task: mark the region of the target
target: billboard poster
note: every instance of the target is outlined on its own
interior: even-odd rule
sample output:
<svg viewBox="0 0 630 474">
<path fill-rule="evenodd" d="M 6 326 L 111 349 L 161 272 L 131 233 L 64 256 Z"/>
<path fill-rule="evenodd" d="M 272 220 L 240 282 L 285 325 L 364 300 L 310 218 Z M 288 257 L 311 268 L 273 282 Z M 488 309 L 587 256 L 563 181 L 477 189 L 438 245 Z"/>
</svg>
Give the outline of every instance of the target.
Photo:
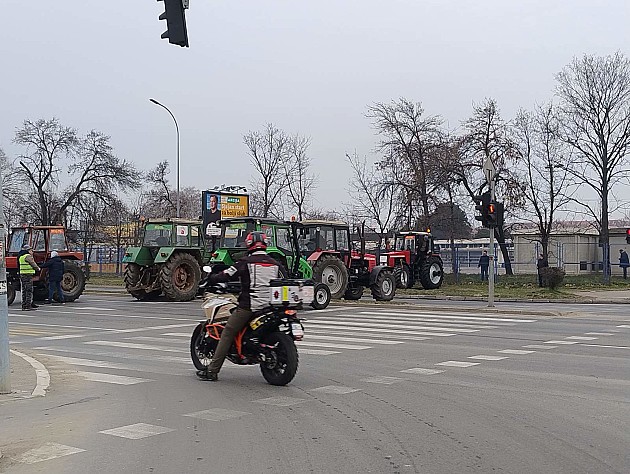
<svg viewBox="0 0 630 474">
<path fill-rule="evenodd" d="M 213 225 L 222 218 L 239 217 L 249 216 L 249 196 L 245 194 L 237 194 L 224 191 L 202 191 L 202 208 L 203 224 L 207 235 L 210 235 L 207 229 Z"/>
</svg>

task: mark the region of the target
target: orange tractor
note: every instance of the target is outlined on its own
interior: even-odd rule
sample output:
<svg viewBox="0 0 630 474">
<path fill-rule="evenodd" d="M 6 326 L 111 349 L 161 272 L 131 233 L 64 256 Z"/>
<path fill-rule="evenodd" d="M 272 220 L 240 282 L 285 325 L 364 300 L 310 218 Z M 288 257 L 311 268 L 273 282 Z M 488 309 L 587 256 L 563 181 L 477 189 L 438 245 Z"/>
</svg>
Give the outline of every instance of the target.
<svg viewBox="0 0 630 474">
<path fill-rule="evenodd" d="M 41 264 L 49 258 L 52 251 L 57 251 L 58 255 L 64 260 L 65 268 L 61 285 L 63 292 L 64 300 L 67 302 L 76 300 L 84 292 L 86 281 L 89 276 L 88 268 L 83 261 L 83 253 L 70 250 L 67 242 L 65 228 L 61 226 L 25 226 L 12 229 L 6 254 L 7 292 L 8 305 L 11 305 L 15 299 L 17 291 L 21 291 L 20 285 L 18 255 L 23 245 L 29 245 L 34 251 L 33 255 L 36 263 Z M 33 296 L 36 301 L 47 299 L 48 295 L 48 286 L 47 269 L 43 269 L 40 273 L 36 274 L 33 279 Z"/>
</svg>

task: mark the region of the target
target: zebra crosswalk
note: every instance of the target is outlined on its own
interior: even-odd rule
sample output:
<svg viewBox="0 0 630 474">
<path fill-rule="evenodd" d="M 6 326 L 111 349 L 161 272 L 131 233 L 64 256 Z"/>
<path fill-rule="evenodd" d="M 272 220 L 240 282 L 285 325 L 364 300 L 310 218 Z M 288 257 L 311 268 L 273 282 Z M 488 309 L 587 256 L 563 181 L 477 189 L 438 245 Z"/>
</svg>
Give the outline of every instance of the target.
<svg viewBox="0 0 630 474">
<path fill-rule="evenodd" d="M 407 344 L 415 344 L 442 338 L 480 334 L 502 327 L 535 322 L 533 319 L 475 316 L 463 313 L 424 313 L 412 309 L 390 310 L 363 310 L 359 308 L 338 307 L 322 312 L 311 311 L 306 315 L 304 340 L 297 342 L 299 354 L 304 357 L 323 357 L 354 353 L 370 349 L 387 349 Z M 183 324 L 142 328 L 146 335 L 137 335 L 138 329 L 118 330 L 105 333 L 108 338 L 98 339 L 92 336 L 79 340 L 86 335 L 67 334 L 67 345 L 63 334 L 57 334 L 58 339 L 50 336 L 38 337 L 43 341 L 55 341 L 58 345 L 44 345 L 33 348 L 56 365 L 73 368 L 80 377 L 91 382 L 130 385 L 151 381 L 151 373 L 188 377 L 192 368 L 189 354 L 190 332 L 172 332 L 176 328 L 183 329 Z"/>
</svg>

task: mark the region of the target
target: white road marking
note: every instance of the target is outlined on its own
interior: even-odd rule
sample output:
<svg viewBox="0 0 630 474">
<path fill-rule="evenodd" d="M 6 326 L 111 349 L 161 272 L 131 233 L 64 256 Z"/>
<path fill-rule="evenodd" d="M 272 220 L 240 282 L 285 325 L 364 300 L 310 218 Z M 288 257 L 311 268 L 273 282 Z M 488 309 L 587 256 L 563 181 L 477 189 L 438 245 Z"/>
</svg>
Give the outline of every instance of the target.
<svg viewBox="0 0 630 474">
<path fill-rule="evenodd" d="M 83 344 L 115 347 L 145 350 L 149 350 L 161 352 L 187 353 L 187 350 L 177 349 L 161 346 L 150 345 L 138 343 L 128 343 L 116 341 L 88 341 Z"/>
<path fill-rule="evenodd" d="M 287 407 L 285 406 L 291 406 L 308 401 L 305 399 L 296 398 L 290 397 L 280 396 L 278 397 L 273 397 L 255 400 L 252 401 L 255 403 L 260 403 L 270 405 Z"/>
<path fill-rule="evenodd" d="M 339 330 L 343 329 L 352 332 L 374 332 L 386 334 L 389 337 L 395 337 L 400 334 L 405 335 L 428 336 L 443 337 L 454 336 L 454 333 L 434 333 L 418 331 L 412 331 L 396 329 L 392 329 L 369 327 L 363 327 L 352 325 L 343 325 L 346 323 L 325 323 L 316 325 L 318 329 L 334 329 Z M 305 323 L 306 333 L 307 334 L 311 327 L 310 325 L 313 321 L 312 320 Z"/>
<path fill-rule="evenodd" d="M 319 350 L 313 349 L 308 349 L 300 348 L 298 352 L 300 353 L 298 354 L 311 355 L 327 355 L 340 354 L 340 352 L 336 351 Z"/>
<path fill-rule="evenodd" d="M 183 337 L 190 338 L 192 334 L 193 333 L 165 333 L 160 335 L 163 335 L 161 336 L 179 337 Z"/>
<path fill-rule="evenodd" d="M 614 335 L 614 333 L 598 332 L 586 332 L 585 335 L 589 335 L 606 336 L 610 336 Z"/>
<path fill-rule="evenodd" d="M 460 319 L 469 320 L 486 321 L 509 322 L 525 323 L 526 322 L 534 322 L 537 320 L 525 319 L 504 318 L 484 317 L 478 317 L 468 316 L 464 314 L 460 316 L 436 314 L 431 314 L 426 316 L 433 318 L 448 319 Z M 422 317 L 422 314 L 414 313 L 390 312 L 373 312 L 367 311 L 360 314 L 391 316 L 413 316 Z"/>
<path fill-rule="evenodd" d="M 322 329 L 309 327 L 305 336 L 305 337 L 310 338 L 313 334 L 324 335 L 340 335 L 344 336 L 350 334 L 360 334 L 360 335 L 376 337 L 375 335 L 371 334 L 361 334 L 360 331 L 353 331 L 339 330 L 339 328 L 329 329 Z M 415 336 L 411 336 L 398 334 L 387 334 L 387 338 L 395 339 L 419 341 L 430 340 L 430 337 Z M 432 336 L 435 334 L 431 334 Z"/>
<path fill-rule="evenodd" d="M 478 355 L 476 356 L 471 356 L 467 358 L 471 359 L 484 360 L 493 361 L 497 361 L 507 359 L 508 357 L 495 356 L 487 355 Z"/>
<path fill-rule="evenodd" d="M 78 374 L 87 380 L 97 382 L 108 383 L 120 385 L 132 385 L 144 382 L 150 382 L 154 380 L 124 376 L 108 374 L 104 373 L 88 372 L 83 372 L 79 371 Z"/>
<path fill-rule="evenodd" d="M 534 353 L 537 351 L 522 350 L 508 349 L 504 350 L 500 350 L 496 352 L 517 355 L 522 355 Z"/>
<path fill-rule="evenodd" d="M 157 342 L 175 344 L 180 345 L 183 343 L 187 343 L 187 341 L 183 341 L 171 338 L 165 338 L 145 336 L 133 336 L 135 337 L 124 338 L 127 340 L 134 340 L 152 342 Z"/>
<path fill-rule="evenodd" d="M 406 380 L 398 377 L 382 376 L 373 376 L 375 377 L 370 377 L 365 379 L 361 379 L 361 381 L 370 383 L 374 383 L 390 385 L 396 383 Z"/>
<path fill-rule="evenodd" d="M 335 307 L 331 308 L 328 308 L 320 310 L 316 310 L 316 312 L 317 314 L 322 313 L 332 312 L 344 310 L 345 310 L 349 309 L 345 307 Z"/>
<path fill-rule="evenodd" d="M 596 340 L 599 338 L 595 337 L 576 336 L 571 336 L 564 338 L 568 340 L 589 341 Z"/>
<path fill-rule="evenodd" d="M 175 324 L 171 325 L 155 326 L 136 328 L 130 329 L 117 329 L 113 331 L 116 333 L 126 333 L 155 331 L 158 330 L 174 328 L 188 327 L 192 326 L 189 324 Z"/>
<path fill-rule="evenodd" d="M 90 367 L 105 368 L 117 369 L 126 370 L 135 370 L 124 364 L 120 364 L 111 362 L 95 360 L 77 358 L 54 355 L 46 355 L 48 357 L 63 363 L 70 365 L 86 366 Z"/>
<path fill-rule="evenodd" d="M 325 343 L 302 341 L 296 341 L 296 345 L 299 347 L 307 346 L 305 347 L 317 347 L 337 349 L 362 350 L 373 348 L 371 346 L 367 346 L 346 344 Z"/>
<path fill-rule="evenodd" d="M 423 375 L 432 375 L 442 373 L 445 371 L 441 370 L 431 369 L 425 368 L 412 368 L 403 370 L 399 371 L 402 373 L 407 373 Z"/>
<path fill-rule="evenodd" d="M 349 322 L 354 326 L 361 327 L 368 326 L 366 327 L 385 328 L 414 329 L 414 330 L 418 329 L 424 331 L 444 331 L 462 333 L 471 333 L 480 331 L 475 329 L 469 329 L 445 327 L 437 327 L 421 325 L 411 323 L 402 325 L 392 324 L 386 320 L 382 320 L 382 322 L 377 322 L 367 321 L 363 322 L 351 321 L 341 321 L 331 318 L 327 318 L 322 318 L 312 319 L 307 322 L 307 324 L 319 324 L 321 321 L 323 324 L 342 325 L 348 325 Z"/>
<path fill-rule="evenodd" d="M 78 338 L 86 337 L 92 335 L 90 334 L 67 334 L 65 335 L 49 336 L 36 338 L 39 340 L 60 340 Z"/>
<path fill-rule="evenodd" d="M 175 429 L 142 423 L 138 423 L 134 424 L 111 429 L 100 431 L 98 433 L 130 439 L 141 439 L 149 437 L 174 431 Z"/>
<path fill-rule="evenodd" d="M 43 346 L 32 348 L 35 350 L 57 352 L 76 354 L 85 354 L 94 356 L 115 358 L 134 359 L 155 362 L 172 362 L 190 364 L 192 363 L 190 357 L 186 357 L 165 356 L 157 354 L 146 356 L 136 353 L 132 356 L 123 352 L 102 351 L 94 349 L 84 348 L 69 349 L 65 348 L 48 346 Z"/>
<path fill-rule="evenodd" d="M 609 345 L 591 344 L 582 344 L 583 346 L 594 347 L 610 348 L 621 349 L 630 349 L 630 347 L 626 346 L 617 346 Z"/>
<path fill-rule="evenodd" d="M 29 450 L 24 453 L 15 460 L 19 463 L 32 464 L 53 459 L 78 453 L 86 451 L 83 449 L 69 446 L 52 442 L 49 442 L 40 447 Z"/>
<path fill-rule="evenodd" d="M 567 345 L 573 344 L 577 344 L 579 342 L 575 341 L 557 340 L 552 340 L 550 341 L 545 341 L 542 343 L 547 344 Z"/>
<path fill-rule="evenodd" d="M 619 325 L 615 327 L 622 328 L 630 328 L 630 325 Z"/>
<path fill-rule="evenodd" d="M 25 354 L 10 348 L 10 352 L 20 357 L 25 360 L 35 369 L 36 375 L 36 386 L 30 396 L 45 396 L 47 390 L 50 384 L 50 375 L 48 371 L 44 365 L 39 361 Z"/>
<path fill-rule="evenodd" d="M 532 345 L 527 345 L 521 346 L 525 348 L 538 349 L 553 349 L 558 347 L 556 346 L 548 346 L 537 344 L 530 344 Z"/>
<path fill-rule="evenodd" d="M 435 364 L 439 366 L 454 367 L 465 368 L 477 365 L 479 365 L 479 363 L 466 362 L 460 361 L 447 361 Z"/>
<path fill-rule="evenodd" d="M 110 308 L 100 307 L 96 307 L 82 306 L 82 304 L 79 308 L 82 310 L 93 310 L 112 311 L 117 311 L 116 309 Z"/>
<path fill-rule="evenodd" d="M 206 410 L 200 411 L 183 415 L 183 416 L 197 418 L 209 421 L 222 421 L 230 419 L 237 418 L 247 415 L 249 415 L 252 413 L 218 408 L 213 408 Z"/>
<path fill-rule="evenodd" d="M 445 325 L 446 323 L 450 327 L 458 327 L 484 329 L 493 329 L 500 327 L 514 326 L 514 323 L 496 323 L 473 321 L 465 321 L 465 319 L 453 321 L 449 320 L 417 318 L 411 317 L 401 318 L 397 317 L 395 318 L 374 316 L 370 316 L 361 314 L 351 314 L 335 318 L 335 320 L 346 321 L 358 320 L 367 322 L 372 321 L 377 322 L 394 323 L 398 323 L 406 325 L 410 323 L 419 324 L 423 324 L 431 326 L 439 324 Z M 329 317 L 317 318 L 318 319 L 333 319 Z"/>
<path fill-rule="evenodd" d="M 333 394 L 346 394 L 359 391 L 361 390 L 359 389 L 343 386 L 328 385 L 330 386 L 324 386 L 309 390 L 311 392 L 315 392 Z"/>
<path fill-rule="evenodd" d="M 401 341 L 382 340 L 376 339 L 355 338 L 353 337 L 340 337 L 329 335 L 314 335 L 309 333 L 304 336 L 308 340 L 313 339 L 330 340 L 334 341 L 359 342 L 387 345 L 391 345 L 402 344 L 404 343 Z"/>
</svg>

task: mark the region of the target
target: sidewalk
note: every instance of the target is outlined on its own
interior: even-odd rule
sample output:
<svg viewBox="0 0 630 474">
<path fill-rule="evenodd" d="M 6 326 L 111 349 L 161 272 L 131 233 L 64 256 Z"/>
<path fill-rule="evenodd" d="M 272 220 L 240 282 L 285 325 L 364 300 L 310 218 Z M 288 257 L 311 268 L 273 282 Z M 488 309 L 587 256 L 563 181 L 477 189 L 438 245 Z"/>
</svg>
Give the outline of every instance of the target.
<svg viewBox="0 0 630 474">
<path fill-rule="evenodd" d="M 31 398 L 36 390 L 38 382 L 38 378 L 36 370 L 27 360 L 15 353 L 16 352 L 24 353 L 17 347 L 14 352 L 13 348 L 10 353 L 11 387 L 11 393 L 7 394 L 0 394 L 0 405 L 13 401 L 27 398 Z"/>
</svg>

